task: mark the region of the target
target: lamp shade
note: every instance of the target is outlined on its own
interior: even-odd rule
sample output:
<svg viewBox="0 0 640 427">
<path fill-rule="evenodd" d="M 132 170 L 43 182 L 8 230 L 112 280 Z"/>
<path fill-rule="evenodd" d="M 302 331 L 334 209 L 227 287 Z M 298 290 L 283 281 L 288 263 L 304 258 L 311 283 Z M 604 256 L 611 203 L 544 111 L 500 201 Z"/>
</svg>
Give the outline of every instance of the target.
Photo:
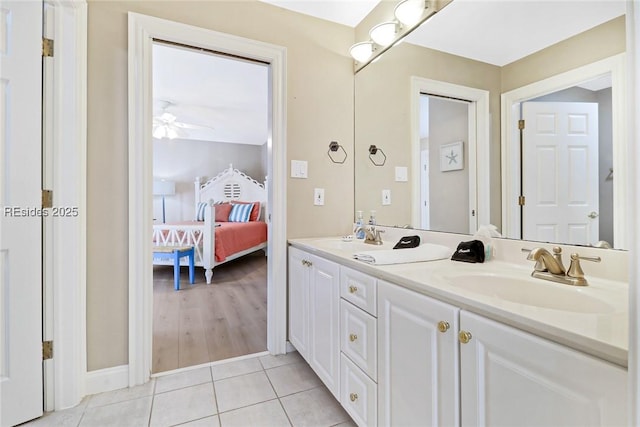
<svg viewBox="0 0 640 427">
<path fill-rule="evenodd" d="M 350 49 L 350 53 L 353 58 L 357 61 L 362 62 L 366 61 L 372 56 L 373 52 L 373 43 L 369 41 L 365 42 L 355 43 Z"/>
<path fill-rule="evenodd" d="M 153 185 L 153 195 L 158 196 L 167 196 L 175 194 L 175 182 L 166 180 L 154 180 Z"/>
<path fill-rule="evenodd" d="M 410 27 L 418 23 L 422 17 L 424 13 L 425 7 L 425 0 L 403 0 L 395 7 L 394 12 L 395 17 L 403 24 Z"/>
</svg>

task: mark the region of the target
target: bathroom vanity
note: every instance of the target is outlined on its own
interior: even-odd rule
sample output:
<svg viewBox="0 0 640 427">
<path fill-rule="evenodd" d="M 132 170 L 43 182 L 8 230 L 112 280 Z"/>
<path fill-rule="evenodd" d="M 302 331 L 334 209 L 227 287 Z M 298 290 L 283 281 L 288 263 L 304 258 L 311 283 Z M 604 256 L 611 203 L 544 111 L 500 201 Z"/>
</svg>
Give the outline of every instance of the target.
<svg viewBox="0 0 640 427">
<path fill-rule="evenodd" d="M 376 250 L 359 242 L 343 242 L 338 238 L 291 240 L 289 248 L 289 340 L 304 358 L 359 426 L 420 426 L 627 425 L 627 290 L 624 281 L 592 276 L 590 286 L 580 288 L 531 278 L 532 264 L 519 252 L 523 242 L 498 241 L 497 253 L 510 254 L 483 264 L 470 264 L 444 260 L 417 263 L 375 266 L 351 259 L 355 251 Z M 454 248 L 455 235 L 439 234 L 450 241 L 436 241 Z M 439 233 L 423 232 L 432 242 Z M 613 258 L 622 254 L 611 252 Z"/>
</svg>

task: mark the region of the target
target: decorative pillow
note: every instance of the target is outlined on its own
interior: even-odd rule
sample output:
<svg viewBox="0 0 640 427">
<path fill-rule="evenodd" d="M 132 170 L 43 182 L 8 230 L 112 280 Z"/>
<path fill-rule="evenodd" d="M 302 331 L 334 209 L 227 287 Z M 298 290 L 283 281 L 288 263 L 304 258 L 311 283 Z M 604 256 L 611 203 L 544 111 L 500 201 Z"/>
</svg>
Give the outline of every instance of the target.
<svg viewBox="0 0 640 427">
<path fill-rule="evenodd" d="M 205 202 L 198 202 L 196 212 L 196 216 L 195 220 L 198 221 L 203 221 L 205 220 L 204 215 L 205 217 L 205 210 L 209 203 Z"/>
<path fill-rule="evenodd" d="M 220 204 L 216 204 L 215 207 L 215 222 L 225 222 L 229 221 L 229 216 L 233 206 L 231 204 L 227 203 L 224 203 Z"/>
<path fill-rule="evenodd" d="M 259 220 L 261 212 L 261 203 L 258 201 L 254 202 L 234 201 L 233 200 L 232 204 L 248 204 L 253 203 L 254 206 L 251 212 L 250 218 L 249 221 L 255 221 Z"/>
<path fill-rule="evenodd" d="M 229 222 L 249 222 L 251 212 L 253 208 L 253 202 L 248 204 L 232 204 L 232 208 L 228 218 Z"/>
</svg>

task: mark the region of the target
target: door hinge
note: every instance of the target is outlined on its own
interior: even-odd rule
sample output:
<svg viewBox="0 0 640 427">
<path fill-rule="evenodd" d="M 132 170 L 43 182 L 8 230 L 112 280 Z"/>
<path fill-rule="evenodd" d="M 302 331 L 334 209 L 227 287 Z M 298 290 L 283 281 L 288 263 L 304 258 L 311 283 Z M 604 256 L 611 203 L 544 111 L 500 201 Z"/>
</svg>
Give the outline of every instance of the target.
<svg viewBox="0 0 640 427">
<path fill-rule="evenodd" d="M 53 341 L 43 341 L 42 344 L 42 360 L 48 360 L 53 358 Z"/>
<path fill-rule="evenodd" d="M 525 204 L 525 196 L 519 196 L 518 198 L 518 202 L 519 206 L 524 206 Z"/>
<path fill-rule="evenodd" d="M 54 55 L 54 40 L 52 39 L 44 38 L 43 36 L 42 41 L 42 56 L 45 57 L 53 57 Z"/>
<path fill-rule="evenodd" d="M 518 123 L 518 129 L 521 130 L 525 129 L 525 120 L 519 120 Z"/>
<path fill-rule="evenodd" d="M 42 192 L 42 208 L 44 209 L 53 207 L 53 191 L 51 190 L 47 190 L 43 189 Z"/>
</svg>

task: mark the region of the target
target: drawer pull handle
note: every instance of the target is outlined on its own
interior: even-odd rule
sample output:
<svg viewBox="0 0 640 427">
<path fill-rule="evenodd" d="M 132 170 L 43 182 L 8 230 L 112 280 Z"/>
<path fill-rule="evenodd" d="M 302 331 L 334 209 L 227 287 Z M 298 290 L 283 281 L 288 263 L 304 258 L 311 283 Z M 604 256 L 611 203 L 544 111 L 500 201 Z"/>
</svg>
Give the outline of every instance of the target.
<svg viewBox="0 0 640 427">
<path fill-rule="evenodd" d="M 438 324 L 438 330 L 442 333 L 444 333 L 448 331 L 450 327 L 449 323 L 445 321 L 439 321 Z"/>
<path fill-rule="evenodd" d="M 354 293 L 356 293 L 358 289 L 357 287 L 352 285 L 353 286 L 349 286 L 349 292 L 353 294 Z"/>
<path fill-rule="evenodd" d="M 349 395 L 351 401 L 354 402 L 358 399 L 358 395 L 355 393 L 350 393 L 350 397 Z"/>
<path fill-rule="evenodd" d="M 349 337 L 350 341 L 352 342 L 356 341 L 358 337 L 357 336 L 356 334 L 350 334 Z"/>
<path fill-rule="evenodd" d="M 466 344 L 467 343 L 471 340 L 472 336 L 470 332 L 464 331 L 460 331 L 459 334 L 459 340 L 462 344 Z"/>
</svg>

